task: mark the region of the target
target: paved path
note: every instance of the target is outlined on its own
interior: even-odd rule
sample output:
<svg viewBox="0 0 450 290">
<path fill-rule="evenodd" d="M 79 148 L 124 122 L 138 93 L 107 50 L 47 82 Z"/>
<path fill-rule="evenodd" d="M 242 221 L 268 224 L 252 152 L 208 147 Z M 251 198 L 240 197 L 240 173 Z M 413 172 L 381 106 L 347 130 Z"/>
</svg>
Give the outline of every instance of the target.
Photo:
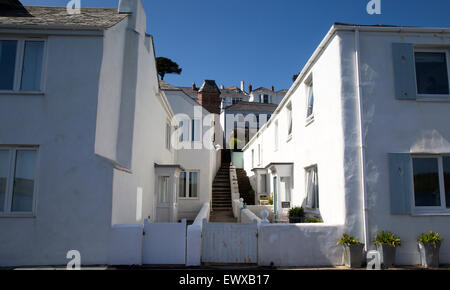
<svg viewBox="0 0 450 290">
<path fill-rule="evenodd" d="M 232 211 L 213 211 L 212 213 L 211 211 L 209 222 L 222 223 L 236 223 L 237 221 L 236 217 L 235 219 Z"/>
</svg>

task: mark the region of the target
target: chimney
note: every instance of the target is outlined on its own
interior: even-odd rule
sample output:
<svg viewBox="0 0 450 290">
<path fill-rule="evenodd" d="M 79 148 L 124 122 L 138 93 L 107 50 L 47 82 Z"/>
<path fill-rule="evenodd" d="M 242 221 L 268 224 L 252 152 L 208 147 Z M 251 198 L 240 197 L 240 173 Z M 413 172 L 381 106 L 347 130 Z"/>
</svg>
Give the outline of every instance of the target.
<svg viewBox="0 0 450 290">
<path fill-rule="evenodd" d="M 248 88 L 249 92 L 247 93 L 251 93 L 252 91 L 252 85 L 249 85 L 249 90 Z"/>
<path fill-rule="evenodd" d="M 195 82 L 193 82 L 192 86 L 192 90 L 197 91 L 197 88 Z"/>
<path fill-rule="evenodd" d="M 203 84 L 199 90 L 198 91 L 198 101 L 201 106 L 202 106 L 211 113 L 216 114 L 220 114 L 221 101 L 220 97 L 221 93 L 214 80 L 205 80 Z"/>
<path fill-rule="evenodd" d="M 274 86 L 272 85 L 271 87 L 271 91 L 274 92 Z"/>
<path fill-rule="evenodd" d="M 241 80 L 241 91 L 244 91 L 244 80 Z"/>
<path fill-rule="evenodd" d="M 220 88 L 222 91 L 224 89 L 224 85 L 221 85 Z"/>
</svg>

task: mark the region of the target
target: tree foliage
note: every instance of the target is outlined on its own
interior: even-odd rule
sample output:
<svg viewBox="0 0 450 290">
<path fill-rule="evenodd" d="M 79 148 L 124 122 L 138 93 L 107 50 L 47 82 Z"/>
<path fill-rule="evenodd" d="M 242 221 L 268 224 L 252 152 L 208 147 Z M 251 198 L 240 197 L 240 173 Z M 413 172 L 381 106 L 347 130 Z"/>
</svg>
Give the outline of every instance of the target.
<svg viewBox="0 0 450 290">
<path fill-rule="evenodd" d="M 170 59 L 163 57 L 156 57 L 156 62 L 158 74 L 161 78 L 161 80 L 164 80 L 164 76 L 167 74 L 175 73 L 176 74 L 181 74 L 182 70 L 182 68 L 180 68 L 178 64 Z"/>
</svg>

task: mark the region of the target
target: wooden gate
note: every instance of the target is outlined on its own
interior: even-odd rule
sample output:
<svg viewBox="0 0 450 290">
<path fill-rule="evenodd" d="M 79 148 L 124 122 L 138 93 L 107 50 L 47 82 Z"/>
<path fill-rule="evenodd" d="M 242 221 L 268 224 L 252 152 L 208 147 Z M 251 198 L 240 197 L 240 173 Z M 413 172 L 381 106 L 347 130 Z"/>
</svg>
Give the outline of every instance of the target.
<svg viewBox="0 0 450 290">
<path fill-rule="evenodd" d="M 258 260 L 257 246 L 258 240 L 257 236 L 258 232 L 257 223 L 248 224 L 240 223 L 210 223 L 204 220 L 202 230 L 202 263 L 209 263 L 234 264 L 257 264 Z"/>
</svg>

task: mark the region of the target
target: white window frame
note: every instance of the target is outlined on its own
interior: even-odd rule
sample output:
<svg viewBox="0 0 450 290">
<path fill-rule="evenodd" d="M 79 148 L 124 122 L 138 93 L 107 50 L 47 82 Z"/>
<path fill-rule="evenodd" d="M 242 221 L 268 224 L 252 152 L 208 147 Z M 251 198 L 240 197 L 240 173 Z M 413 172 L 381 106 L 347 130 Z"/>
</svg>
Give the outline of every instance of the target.
<svg viewBox="0 0 450 290">
<path fill-rule="evenodd" d="M 4 147 L 0 146 L 0 150 L 9 150 L 9 166 L 8 177 L 6 185 L 5 203 L 2 205 L 4 211 L 0 213 L 0 218 L 5 217 L 36 217 L 36 210 L 38 182 L 38 176 L 39 152 L 39 147 L 23 147 L 19 146 L 13 147 Z M 17 151 L 35 151 L 36 153 L 35 175 L 34 180 L 34 185 L 32 206 L 32 210 L 29 212 L 13 212 L 11 211 L 13 192 L 13 187 L 15 172 Z"/>
<path fill-rule="evenodd" d="M 170 151 L 171 151 L 172 147 L 171 144 L 171 140 L 172 128 L 169 122 L 167 120 L 165 130 L 165 148 Z"/>
<path fill-rule="evenodd" d="M 305 172 L 305 194 L 306 192 L 305 198 L 307 202 L 308 196 L 308 172 L 314 169 L 316 170 L 317 181 L 318 179 L 318 165 L 316 164 L 304 168 Z M 319 213 L 320 206 L 319 199 L 320 193 L 318 189 L 317 196 L 313 197 L 317 200 L 315 200 L 315 204 L 319 206 L 313 208 L 306 206 L 305 207 L 309 212 L 318 213 Z M 317 186 L 319 187 L 319 185 L 317 182 Z"/>
<path fill-rule="evenodd" d="M 315 99 L 312 107 L 312 111 L 310 115 L 308 115 L 309 107 L 310 95 L 314 96 L 314 83 L 312 73 L 307 79 L 304 84 L 305 84 L 306 104 L 306 122 L 305 126 L 307 126 L 313 122 L 314 120 L 314 115 Z"/>
<path fill-rule="evenodd" d="M 255 154 L 255 149 L 252 149 L 251 151 L 251 155 L 252 161 L 251 159 L 252 167 L 253 168 L 255 168 L 255 156 L 254 152 Z"/>
<path fill-rule="evenodd" d="M 438 48 L 432 49 L 434 48 L 424 48 L 416 47 L 418 48 L 414 48 L 414 54 L 413 52 L 414 60 L 414 71 L 415 85 L 417 97 L 418 100 L 427 101 L 429 101 L 450 100 L 450 59 L 449 61 L 450 52 L 449 54 L 450 49 Z M 445 53 L 446 57 L 447 67 L 447 75 L 449 86 L 449 94 L 419 94 L 418 90 L 417 79 L 417 75 L 416 64 L 415 53 L 417 52 L 442 53 Z"/>
<path fill-rule="evenodd" d="M 202 141 L 202 124 L 201 119 L 197 119 L 193 118 L 195 119 L 191 119 L 190 123 L 189 132 L 190 141 L 194 143 L 201 143 Z M 199 134 L 199 140 L 195 140 L 195 134 L 198 130 Z M 198 122 L 199 126 L 198 127 L 200 128 L 195 128 L 195 123 Z"/>
<path fill-rule="evenodd" d="M 13 90 L 0 90 L 0 94 L 43 94 L 45 91 L 45 79 L 47 68 L 47 38 L 38 38 L 24 37 L 20 38 L 6 37 L 1 37 L 0 41 L 17 41 L 16 58 L 15 68 L 14 75 Z M 25 41 L 39 41 L 43 42 L 43 52 L 42 67 L 40 85 L 40 91 L 27 91 L 21 90 L 22 74 L 24 57 L 25 47 Z"/>
<path fill-rule="evenodd" d="M 257 158 L 258 156 L 258 161 L 257 165 L 260 166 L 262 165 L 262 148 L 261 144 L 258 144 L 257 146 L 258 150 L 258 154 Z"/>
<path fill-rule="evenodd" d="M 412 196 L 413 206 L 413 214 L 440 214 L 438 213 L 446 214 L 450 214 L 450 208 L 446 207 L 444 175 L 443 168 L 443 157 L 450 157 L 450 154 L 438 154 L 440 155 L 434 154 L 412 154 L 411 157 L 411 166 L 413 177 L 413 182 L 412 186 L 413 192 Z M 431 159 L 432 158 L 437 159 L 438 163 L 438 172 L 440 192 L 440 198 L 441 206 L 416 206 L 415 197 L 414 174 L 413 159 L 418 159 L 421 158 L 427 158 Z"/>
<path fill-rule="evenodd" d="M 200 170 L 194 169 L 190 170 L 186 170 L 181 172 L 182 173 L 186 173 L 185 188 L 184 196 L 182 197 L 181 198 L 180 193 L 179 191 L 177 196 L 179 200 L 198 200 L 200 199 L 199 194 L 200 196 Z M 189 195 L 190 173 L 197 173 L 197 197 L 190 197 Z"/>
<path fill-rule="evenodd" d="M 287 142 L 288 142 L 292 139 L 293 127 L 293 109 L 292 102 L 290 102 L 286 105 L 287 115 Z"/>
</svg>

